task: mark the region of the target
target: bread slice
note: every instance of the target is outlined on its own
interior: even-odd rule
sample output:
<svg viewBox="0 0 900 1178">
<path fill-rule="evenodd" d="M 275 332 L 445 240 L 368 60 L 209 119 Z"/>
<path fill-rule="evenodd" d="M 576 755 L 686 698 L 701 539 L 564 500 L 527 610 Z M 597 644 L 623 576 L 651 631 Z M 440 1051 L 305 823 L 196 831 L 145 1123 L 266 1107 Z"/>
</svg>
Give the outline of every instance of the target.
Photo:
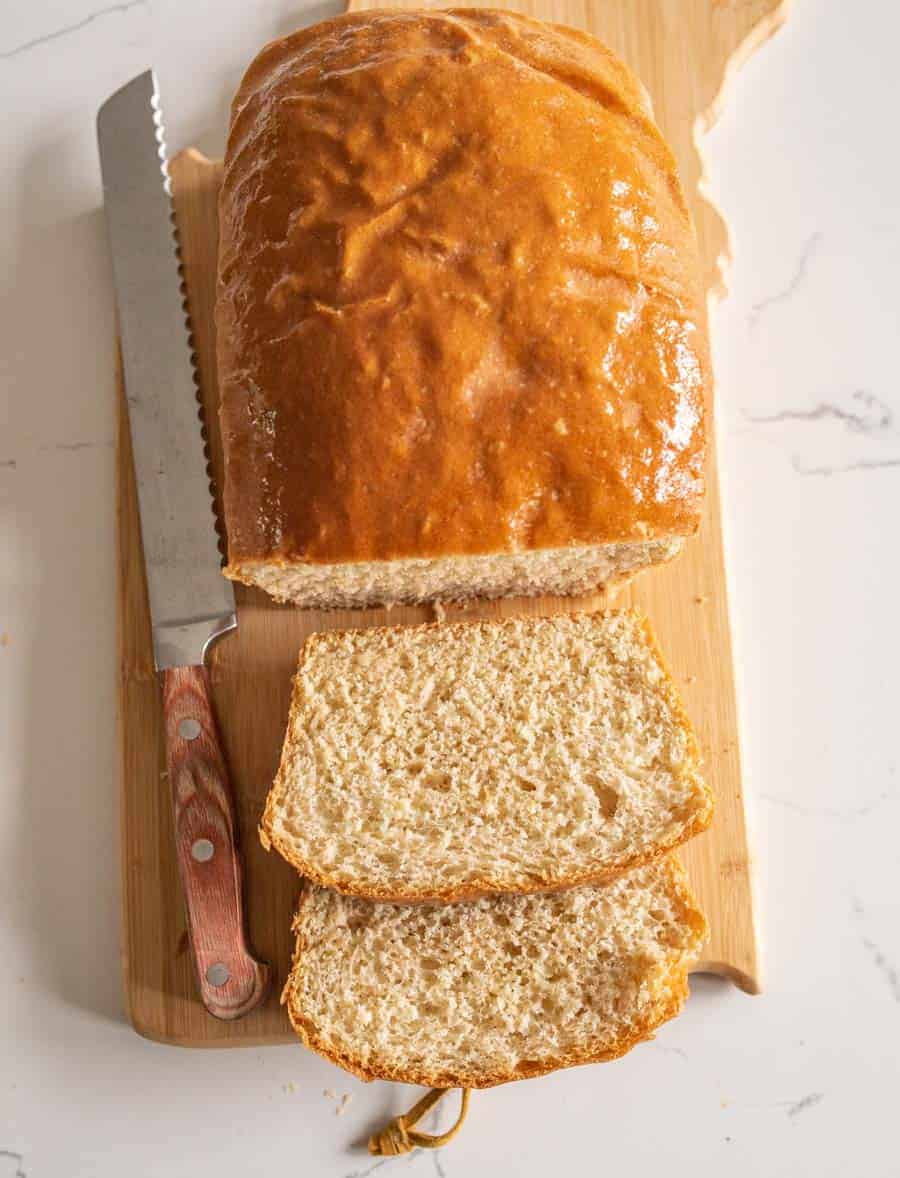
<svg viewBox="0 0 900 1178">
<path fill-rule="evenodd" d="M 493 897 L 454 905 L 372 903 L 306 884 L 294 925 L 297 940 L 294 964 L 282 996 L 295 1030 L 307 1046 L 358 1076 L 434 1086 L 486 1087 L 578 1064 L 618 1058 L 679 1012 L 687 994 L 687 972 L 707 936 L 706 922 L 693 899 L 680 866 L 671 857 L 603 886 L 589 886 L 555 894 Z"/>
<path fill-rule="evenodd" d="M 305 876 L 323 885 L 372 899 L 450 901 L 494 893 L 543 891 L 605 880 L 658 857 L 709 825 L 712 797 L 699 775 L 697 745 L 645 619 L 631 611 L 320 633 L 309 637 L 301 653 L 281 764 L 265 810 L 260 834 Z"/>
</svg>

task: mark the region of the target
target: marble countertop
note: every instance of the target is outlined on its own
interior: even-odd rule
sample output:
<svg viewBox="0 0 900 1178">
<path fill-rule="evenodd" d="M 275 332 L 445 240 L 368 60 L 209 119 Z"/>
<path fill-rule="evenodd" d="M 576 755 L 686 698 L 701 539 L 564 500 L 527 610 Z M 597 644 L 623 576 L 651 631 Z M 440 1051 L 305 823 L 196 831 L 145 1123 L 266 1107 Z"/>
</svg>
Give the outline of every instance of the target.
<svg viewBox="0 0 900 1178">
<path fill-rule="evenodd" d="M 885 1 L 797 0 L 786 27 L 740 72 L 706 148 L 710 188 L 734 229 L 731 295 L 715 314 L 720 446 L 749 803 L 754 831 L 765 951 L 765 995 L 750 999 L 719 979 L 696 978 L 685 1015 L 615 1066 L 581 1068 L 475 1095 L 466 1132 L 442 1153 L 374 1163 L 358 1146 L 379 1119 L 411 1103 L 411 1091 L 357 1082 L 298 1046 L 200 1053 L 144 1042 L 122 1019 L 119 978 L 113 539 L 113 303 L 93 128 L 95 110 L 108 94 L 153 61 L 166 97 L 170 145 L 221 151 L 228 99 L 254 46 L 335 8 L 217 0 L 214 20 L 201 0 L 37 0 L 5 6 L 0 28 L 3 313 L 0 319 L 0 913 L 0 1178 L 248 1176 L 266 1171 L 315 1178 L 362 1178 L 369 1173 L 484 1178 L 489 1175 L 634 1174 L 896 1178 L 900 1170 L 893 1120 L 900 1083 L 900 898 L 898 733 L 897 518 L 900 505 L 900 387 L 897 380 L 900 161 L 892 115 L 900 105 L 900 7 Z"/>
</svg>

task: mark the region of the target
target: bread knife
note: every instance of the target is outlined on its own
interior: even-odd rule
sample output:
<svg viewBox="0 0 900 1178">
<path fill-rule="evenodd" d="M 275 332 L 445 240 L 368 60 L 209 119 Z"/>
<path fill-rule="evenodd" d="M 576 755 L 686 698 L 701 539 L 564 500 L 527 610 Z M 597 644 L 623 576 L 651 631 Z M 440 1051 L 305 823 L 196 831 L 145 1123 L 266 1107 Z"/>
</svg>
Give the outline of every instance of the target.
<svg viewBox="0 0 900 1178">
<path fill-rule="evenodd" d="M 247 945 L 233 800 L 213 708 L 206 658 L 213 642 L 237 626 L 233 587 L 223 576 L 201 427 L 201 414 L 182 285 L 158 85 L 153 71 L 146 71 L 108 98 L 97 115 L 97 129 L 107 227 L 111 251 L 156 669 L 161 680 L 166 755 L 178 865 L 199 992 L 206 1010 L 219 1019 L 239 1019 L 266 997 L 269 967 L 254 958 Z"/>
</svg>

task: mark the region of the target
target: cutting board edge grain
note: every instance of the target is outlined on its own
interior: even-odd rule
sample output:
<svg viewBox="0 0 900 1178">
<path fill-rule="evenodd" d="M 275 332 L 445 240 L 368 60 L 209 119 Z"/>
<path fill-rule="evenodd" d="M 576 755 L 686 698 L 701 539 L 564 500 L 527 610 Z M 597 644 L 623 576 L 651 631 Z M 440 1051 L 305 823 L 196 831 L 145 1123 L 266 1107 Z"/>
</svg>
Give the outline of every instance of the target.
<svg viewBox="0 0 900 1178">
<path fill-rule="evenodd" d="M 316 613 L 277 606 L 255 591 L 236 586 L 240 629 L 213 648 L 211 666 L 215 697 L 237 792 L 238 823 L 245 851 L 250 938 L 256 952 L 273 963 L 277 977 L 267 1004 L 244 1020 L 226 1024 L 209 1017 L 195 995 L 178 881 L 162 752 L 159 688 L 153 666 L 127 414 L 119 369 L 117 480 L 117 573 L 122 860 L 122 958 L 126 1013 L 136 1031 L 151 1040 L 180 1046 L 255 1046 L 291 1042 L 294 1037 L 278 1000 L 290 953 L 290 923 L 299 880 L 277 856 L 261 850 L 255 829 L 280 748 L 292 671 L 300 643 L 315 629 L 422 621 L 434 616 L 427 607 L 358 613 Z M 639 604 L 656 627 L 704 750 L 707 774 L 719 798 L 713 828 L 681 853 L 712 926 L 712 940 L 696 971 L 719 974 L 750 994 L 760 992 L 759 947 L 739 756 L 739 737 L 722 543 L 719 491 L 713 439 L 707 507 L 702 529 L 673 564 L 646 574 L 616 596 L 615 604 Z M 729 4 L 726 0 L 686 0 L 697 24 L 705 9 L 710 44 L 730 43 L 721 23 L 732 19 L 734 47 L 716 70 L 704 70 L 706 100 L 681 113 L 673 131 L 666 124 L 666 108 L 656 101 L 657 116 L 678 154 L 695 217 L 711 298 L 723 294 L 722 266 L 729 253 L 726 223 L 699 191 L 703 165 L 696 150 L 698 129 L 712 125 L 732 71 L 783 22 L 788 3 L 765 0 Z M 216 239 L 215 200 L 221 166 L 190 148 L 171 161 L 177 218 L 214 475 L 221 472 L 221 448 L 216 417 L 215 345 L 211 319 Z M 629 43 L 644 44 L 639 33 L 617 45 L 615 35 L 631 28 L 629 13 L 645 13 L 649 4 L 615 0 L 593 6 L 590 27 L 627 58 Z M 574 608 L 569 600 L 495 601 L 447 611 L 451 618 L 557 612 Z M 630 58 L 654 93 L 654 77 L 665 77 L 666 66 L 644 71 Z M 547 17 L 566 23 L 563 5 L 548 5 Z M 591 609 L 607 601 L 602 595 L 573 604 Z M 621 17 L 605 30 L 597 11 Z"/>
</svg>

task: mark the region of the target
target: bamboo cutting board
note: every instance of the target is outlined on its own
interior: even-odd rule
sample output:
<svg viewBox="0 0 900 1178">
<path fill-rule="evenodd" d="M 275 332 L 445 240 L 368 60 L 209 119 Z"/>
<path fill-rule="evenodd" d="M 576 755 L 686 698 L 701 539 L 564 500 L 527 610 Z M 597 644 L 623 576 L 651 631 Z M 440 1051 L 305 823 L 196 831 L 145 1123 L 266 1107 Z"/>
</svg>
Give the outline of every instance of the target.
<svg viewBox="0 0 900 1178">
<path fill-rule="evenodd" d="M 118 592 L 123 869 L 123 957 L 128 1014 L 137 1031 L 153 1039 L 195 1047 L 277 1043 L 293 1039 L 277 1000 L 293 948 L 290 927 L 299 881 L 277 855 L 263 852 L 255 833 L 268 787 L 276 770 L 288 709 L 291 678 L 303 638 L 316 629 L 431 620 L 428 607 L 362 613 L 301 611 L 277 605 L 259 592 L 235 585 L 240 628 L 213 648 L 211 666 L 216 708 L 232 773 L 245 861 L 249 934 L 256 955 L 272 964 L 276 982 L 265 1006 L 238 1022 L 220 1022 L 209 1016 L 195 996 L 175 855 L 161 729 L 159 690 L 153 666 L 131 451 L 124 400 L 120 397 L 118 468 Z M 645 575 L 615 600 L 640 605 L 652 620 L 695 725 L 719 804 L 712 829 L 684 849 L 683 857 L 712 929 L 712 940 L 698 969 L 725 975 L 750 994 L 759 990 L 758 954 L 740 769 L 735 693 L 723 557 L 718 477 L 712 456 L 704 526 L 675 563 Z M 728 71 L 777 28 L 784 14 L 781 0 L 532 0 L 523 11 L 593 31 L 630 63 L 650 90 L 661 127 L 674 147 L 694 213 L 710 293 L 719 287 L 719 261 L 727 254 L 727 234 L 721 218 L 699 195 L 701 165 L 694 142 L 695 128 L 711 124 Z M 218 431 L 213 308 L 220 166 L 190 149 L 170 165 L 214 480 L 221 481 L 221 451 Z M 448 616 L 492 616 L 569 610 L 573 602 L 542 599 L 449 609 Z M 577 602 L 578 607 L 596 607 L 601 597 Z"/>
</svg>

